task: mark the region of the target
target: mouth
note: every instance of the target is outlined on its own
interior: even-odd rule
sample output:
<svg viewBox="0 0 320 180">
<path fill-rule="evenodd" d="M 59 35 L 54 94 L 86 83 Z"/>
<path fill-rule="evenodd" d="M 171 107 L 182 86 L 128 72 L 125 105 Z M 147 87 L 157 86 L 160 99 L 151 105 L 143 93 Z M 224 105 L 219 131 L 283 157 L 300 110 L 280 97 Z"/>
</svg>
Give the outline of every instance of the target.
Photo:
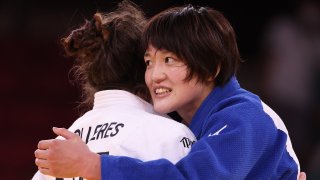
<svg viewBox="0 0 320 180">
<path fill-rule="evenodd" d="M 167 88 L 163 87 L 159 87 L 161 88 L 156 88 L 154 89 L 154 93 L 157 95 L 165 95 L 170 93 L 171 91 L 172 93 L 172 89 Z"/>
</svg>

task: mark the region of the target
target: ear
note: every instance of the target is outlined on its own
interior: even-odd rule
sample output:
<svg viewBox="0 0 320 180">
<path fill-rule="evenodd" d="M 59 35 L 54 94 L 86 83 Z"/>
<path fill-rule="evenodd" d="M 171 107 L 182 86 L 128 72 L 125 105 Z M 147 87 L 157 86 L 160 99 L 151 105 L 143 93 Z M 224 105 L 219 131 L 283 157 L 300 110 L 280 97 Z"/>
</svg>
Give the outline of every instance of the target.
<svg viewBox="0 0 320 180">
<path fill-rule="evenodd" d="M 103 35 L 103 39 L 106 41 L 107 40 L 109 35 L 109 31 L 104 28 L 103 28 L 102 24 L 103 26 L 103 17 L 101 13 L 96 13 L 95 15 L 94 13 L 95 25 L 97 30 L 100 31 L 101 31 L 102 35 Z"/>
<path fill-rule="evenodd" d="M 219 74 L 221 69 L 221 65 L 220 63 L 217 67 L 215 77 L 214 75 L 214 80 Z"/>
<path fill-rule="evenodd" d="M 221 69 L 221 65 L 219 64 L 217 67 L 216 72 L 213 78 L 212 76 L 210 77 L 209 77 L 208 81 L 211 82 L 213 82 L 219 74 Z"/>
</svg>

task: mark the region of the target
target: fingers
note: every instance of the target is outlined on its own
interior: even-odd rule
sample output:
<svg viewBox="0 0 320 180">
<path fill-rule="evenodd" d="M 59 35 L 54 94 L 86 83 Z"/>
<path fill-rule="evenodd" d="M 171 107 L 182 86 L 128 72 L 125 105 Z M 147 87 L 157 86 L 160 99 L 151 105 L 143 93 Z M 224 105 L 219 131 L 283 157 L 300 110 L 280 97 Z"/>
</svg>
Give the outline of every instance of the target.
<svg viewBox="0 0 320 180">
<path fill-rule="evenodd" d="M 44 159 L 42 159 L 36 158 L 34 162 L 39 168 L 47 168 L 48 170 L 48 162 L 47 164 L 48 161 Z"/>
<path fill-rule="evenodd" d="M 49 148 L 52 143 L 52 139 L 48 140 L 43 140 L 39 141 L 38 145 L 38 149 L 45 150 Z"/>
<path fill-rule="evenodd" d="M 38 169 L 41 173 L 46 175 L 50 175 L 50 172 L 48 168 L 38 167 Z"/>
<path fill-rule="evenodd" d="M 51 140 L 45 140 L 39 141 L 38 145 L 38 149 L 34 152 L 36 158 L 43 159 L 48 159 L 53 157 L 53 154 L 49 152 L 55 151 L 60 148 L 59 147 L 63 146 L 63 145 L 65 141 L 63 140 L 53 139 L 49 139 Z"/>
<path fill-rule="evenodd" d="M 44 169 L 42 168 L 49 169 L 49 164 L 47 160 L 43 159 L 36 158 L 35 161 L 35 163 L 38 167 L 39 170 L 41 168 Z"/>
<path fill-rule="evenodd" d="M 64 137 L 66 139 L 70 139 L 78 137 L 78 135 L 72 132 L 71 132 L 64 128 L 59 128 L 53 127 L 53 131 L 56 135 Z"/>
<path fill-rule="evenodd" d="M 46 150 L 37 149 L 34 153 L 36 158 L 41 159 L 48 159 L 48 151 Z"/>
</svg>

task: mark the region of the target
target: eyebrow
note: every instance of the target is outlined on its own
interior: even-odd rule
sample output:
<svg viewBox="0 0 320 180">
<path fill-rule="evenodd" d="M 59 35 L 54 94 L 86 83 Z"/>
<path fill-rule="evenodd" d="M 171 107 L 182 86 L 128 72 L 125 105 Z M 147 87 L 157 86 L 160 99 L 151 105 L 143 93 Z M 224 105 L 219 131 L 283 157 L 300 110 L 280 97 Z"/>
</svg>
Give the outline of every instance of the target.
<svg viewBox="0 0 320 180">
<path fill-rule="evenodd" d="M 150 56 L 150 53 L 149 52 L 145 52 L 144 55 L 145 56 L 143 57 Z"/>
<path fill-rule="evenodd" d="M 163 52 L 161 53 L 172 53 L 172 52 L 165 49 L 160 50 Z"/>
</svg>

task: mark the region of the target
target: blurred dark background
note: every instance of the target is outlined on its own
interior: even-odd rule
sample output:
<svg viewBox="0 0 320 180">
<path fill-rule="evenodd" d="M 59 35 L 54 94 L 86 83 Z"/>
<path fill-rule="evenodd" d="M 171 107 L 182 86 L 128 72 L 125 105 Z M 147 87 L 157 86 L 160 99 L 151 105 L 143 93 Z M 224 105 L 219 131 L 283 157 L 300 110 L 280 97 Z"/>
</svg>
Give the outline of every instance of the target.
<svg viewBox="0 0 320 180">
<path fill-rule="evenodd" d="M 1 145 L 1 156 L 0 179 L 13 180 L 31 179 L 37 169 L 34 163 L 34 152 L 39 140 L 56 137 L 51 130 L 52 126 L 61 127 L 68 127 L 80 115 L 77 107 L 80 96 L 78 88 L 70 82 L 71 76 L 69 72 L 73 60 L 63 57 L 62 48 L 58 45 L 59 40 L 84 22 L 84 18 L 89 20 L 96 11 L 107 11 L 115 7 L 118 1 L 77 0 L 59 1 L 43 1 L 5 0 L 0 2 L 0 81 Z M 296 153 L 300 161 L 302 170 L 307 172 L 308 179 L 320 179 L 320 107 L 320 10 L 319 3 L 315 0 L 290 0 L 285 1 L 267 0 L 249 2 L 243 1 L 220 0 L 204 1 L 199 0 L 189 1 L 140 0 L 135 2 L 140 5 L 148 17 L 171 6 L 192 3 L 193 5 L 210 6 L 223 12 L 233 25 L 238 37 L 238 43 L 244 61 L 239 72 L 239 80 L 243 87 L 257 94 L 280 115 L 287 127 Z"/>
</svg>

